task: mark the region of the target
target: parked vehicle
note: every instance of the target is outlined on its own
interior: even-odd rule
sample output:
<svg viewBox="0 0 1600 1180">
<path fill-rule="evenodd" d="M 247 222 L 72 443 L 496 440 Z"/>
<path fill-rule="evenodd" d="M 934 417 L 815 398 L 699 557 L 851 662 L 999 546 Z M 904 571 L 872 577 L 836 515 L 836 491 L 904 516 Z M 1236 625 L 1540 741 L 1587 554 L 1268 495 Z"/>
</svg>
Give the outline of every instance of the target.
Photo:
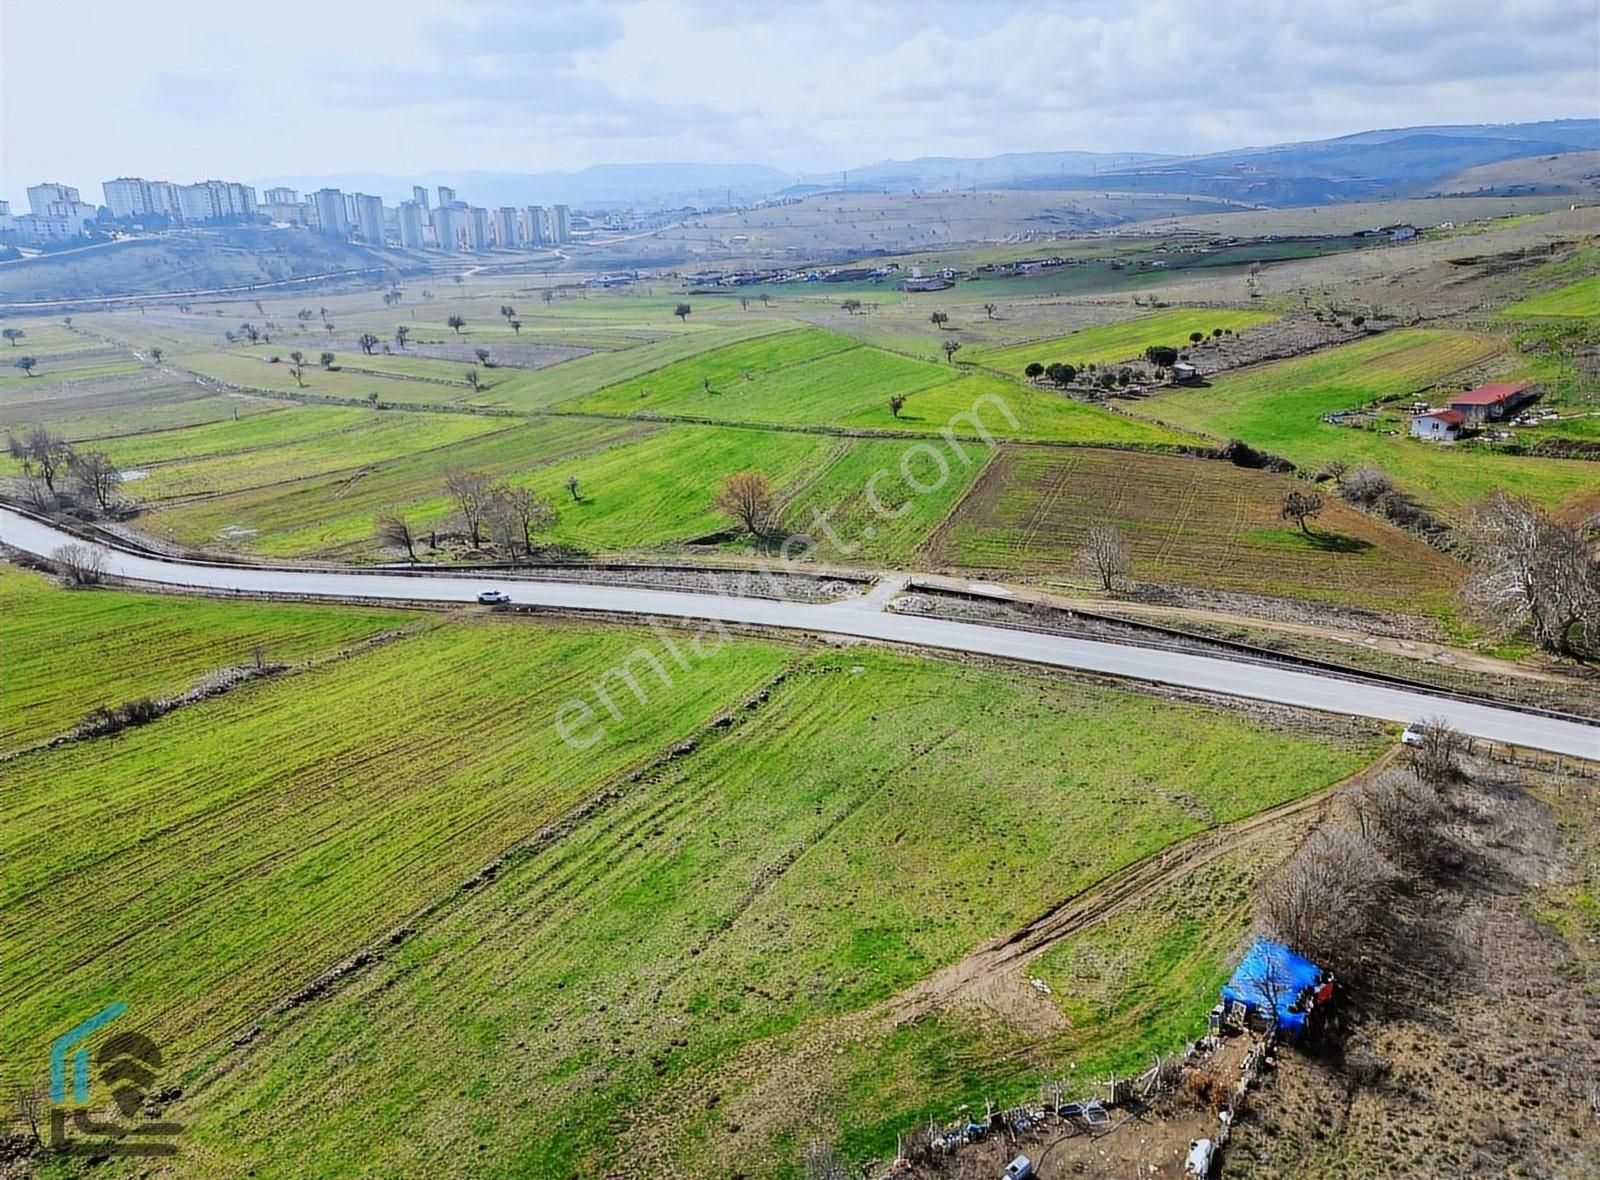
<svg viewBox="0 0 1600 1180">
<path fill-rule="evenodd" d="M 1030 1159 L 1025 1155 L 1020 1155 L 1008 1164 L 1003 1174 L 1003 1180 L 1026 1180 L 1034 1175 L 1034 1170 Z"/>
<path fill-rule="evenodd" d="M 1191 1141 L 1186 1159 L 1185 1176 L 1205 1178 L 1210 1176 L 1215 1152 L 1214 1143 L 1209 1139 L 1204 1138 Z"/>
</svg>

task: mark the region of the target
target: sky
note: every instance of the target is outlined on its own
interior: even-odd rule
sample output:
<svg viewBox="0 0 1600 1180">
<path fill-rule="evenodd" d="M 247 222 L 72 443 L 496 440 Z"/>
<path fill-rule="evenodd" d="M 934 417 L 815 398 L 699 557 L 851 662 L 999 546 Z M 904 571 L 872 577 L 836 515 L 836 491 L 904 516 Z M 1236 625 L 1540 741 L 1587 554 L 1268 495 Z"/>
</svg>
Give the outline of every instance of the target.
<svg viewBox="0 0 1600 1180">
<path fill-rule="evenodd" d="M 1414 124 L 1496 122 L 1600 116 L 1600 0 L 1110 0 L 816 0 L 524 0 L 340 0 L 319 4 L 176 0 L 141 6 L 99 0 L 0 0 L 0 195 L 20 199 L 27 184 L 59 179 L 99 202 L 101 180 L 122 174 L 185 181 L 383 172 L 572 170 L 599 163 L 692 162 L 765 164 L 795 173 L 832 171 L 890 158 L 1072 149 L 1193 153 Z"/>
</svg>

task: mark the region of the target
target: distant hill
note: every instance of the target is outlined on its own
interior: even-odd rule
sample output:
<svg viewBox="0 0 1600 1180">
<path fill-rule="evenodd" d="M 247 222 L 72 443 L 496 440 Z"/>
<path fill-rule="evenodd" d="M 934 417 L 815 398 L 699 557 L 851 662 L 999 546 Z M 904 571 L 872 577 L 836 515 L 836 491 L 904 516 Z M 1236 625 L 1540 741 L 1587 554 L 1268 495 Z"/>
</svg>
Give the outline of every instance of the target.
<svg viewBox="0 0 1600 1180">
<path fill-rule="evenodd" d="M 1600 150 L 1518 158 L 1470 168 L 1428 186 L 1429 191 L 1450 194 L 1534 195 L 1553 194 L 1569 194 L 1593 199 L 1600 196 Z"/>
<path fill-rule="evenodd" d="M 563 203 L 590 209 L 631 206 L 668 208 L 684 205 L 725 204 L 730 194 L 735 201 L 746 202 L 765 197 L 793 182 L 795 176 L 763 165 L 657 164 L 602 164 L 574 172 L 555 172 L 433 171 L 409 176 L 367 173 L 277 177 L 260 182 L 263 187 L 284 185 L 306 193 L 325 186 L 380 195 L 391 205 L 411 198 L 413 184 L 428 187 L 430 204 L 436 201 L 436 187 L 443 184 L 456 190 L 461 199 L 486 207 Z"/>
<path fill-rule="evenodd" d="M 0 303 L 99 298 L 233 287 L 333 272 L 385 267 L 403 269 L 414 264 L 402 256 L 336 240 L 302 230 L 255 227 L 228 227 L 112 242 L 0 264 Z"/>
<path fill-rule="evenodd" d="M 454 188 L 462 199 L 485 206 L 567 203 L 583 208 L 712 206 L 828 191 L 912 192 L 960 188 L 1097 191 L 1192 195 L 1278 206 L 1329 203 L 1415 193 L 1468 169 L 1512 159 L 1600 149 L 1600 119 L 1570 119 L 1507 125 L 1446 125 L 1372 130 L 1326 140 L 1263 146 L 1199 155 L 1122 152 L 1054 151 L 1010 153 L 985 157 L 929 157 L 881 161 L 836 172 L 796 174 L 763 165 L 670 163 L 602 165 L 571 172 L 436 171 L 411 175 L 352 173 L 323 176 L 278 176 L 258 182 L 263 186 L 283 184 L 303 192 L 326 186 L 378 194 L 391 204 L 409 198 L 414 183 L 428 187 L 431 201 L 440 183 Z"/>
</svg>

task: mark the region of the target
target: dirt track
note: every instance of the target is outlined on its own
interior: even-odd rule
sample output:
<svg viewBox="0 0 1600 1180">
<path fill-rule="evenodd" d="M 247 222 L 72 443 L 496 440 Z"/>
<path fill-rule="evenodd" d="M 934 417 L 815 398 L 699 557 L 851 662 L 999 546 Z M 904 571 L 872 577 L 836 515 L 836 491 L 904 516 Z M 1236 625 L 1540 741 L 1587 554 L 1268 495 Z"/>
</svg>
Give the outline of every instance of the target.
<svg viewBox="0 0 1600 1180">
<path fill-rule="evenodd" d="M 983 946 L 889 1002 L 888 1016 L 899 1023 L 914 1020 L 938 1009 L 958 1005 L 987 1007 L 1026 1027 L 1046 1030 L 1063 1026 L 1065 1020 L 1058 1006 L 1034 989 L 1021 975 L 1021 968 L 1061 940 L 1081 933 L 1139 904 L 1213 860 L 1248 843 L 1278 837 L 1297 820 L 1307 820 L 1328 806 L 1341 791 L 1392 764 L 1401 748 L 1393 747 L 1369 766 L 1323 790 L 1217 829 L 1205 831 L 1121 870 L 1062 903 L 1012 933 Z"/>
</svg>

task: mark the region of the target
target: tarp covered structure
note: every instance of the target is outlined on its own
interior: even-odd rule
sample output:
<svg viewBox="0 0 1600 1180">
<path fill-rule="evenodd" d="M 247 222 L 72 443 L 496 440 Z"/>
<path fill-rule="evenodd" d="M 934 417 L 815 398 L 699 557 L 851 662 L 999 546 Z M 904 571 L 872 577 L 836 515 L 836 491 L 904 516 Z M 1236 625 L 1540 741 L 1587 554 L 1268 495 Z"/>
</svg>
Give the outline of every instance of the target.
<svg viewBox="0 0 1600 1180">
<path fill-rule="evenodd" d="M 1313 1006 L 1331 998 L 1331 982 L 1321 967 L 1276 940 L 1260 938 L 1250 947 L 1221 993 L 1224 1003 L 1242 1003 L 1251 1013 L 1274 1014 L 1280 1033 L 1296 1041 L 1304 1037 L 1308 1016 Z"/>
</svg>

